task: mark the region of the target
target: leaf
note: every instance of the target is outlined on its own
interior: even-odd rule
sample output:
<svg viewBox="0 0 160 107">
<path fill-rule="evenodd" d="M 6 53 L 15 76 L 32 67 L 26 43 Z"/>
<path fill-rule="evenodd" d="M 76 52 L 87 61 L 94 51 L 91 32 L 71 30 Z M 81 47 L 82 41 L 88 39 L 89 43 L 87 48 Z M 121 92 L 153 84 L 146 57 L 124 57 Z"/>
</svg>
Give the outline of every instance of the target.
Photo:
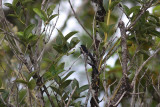
<svg viewBox="0 0 160 107">
<path fill-rule="evenodd" d="M 160 17 L 160 5 L 157 5 L 157 6 L 153 8 L 153 14 L 158 17 Z"/>
<path fill-rule="evenodd" d="M 71 80 L 68 80 L 64 81 L 60 86 L 60 90 L 61 88 L 64 89 L 68 86 L 69 86 L 69 84 L 73 81 Z"/>
<path fill-rule="evenodd" d="M 12 4 L 8 3 L 4 3 L 5 6 L 11 8 L 13 8 Z"/>
<path fill-rule="evenodd" d="M 74 78 L 72 85 L 72 89 L 76 88 L 75 87 L 76 85 L 78 90 L 79 86 L 79 82 L 75 79 Z"/>
<path fill-rule="evenodd" d="M 62 80 L 62 82 L 66 80 L 69 76 L 75 72 L 76 71 L 72 71 L 68 73 Z"/>
<path fill-rule="evenodd" d="M 54 18 L 59 15 L 57 14 L 53 14 L 55 15 L 51 15 L 48 20 L 49 23 L 53 18 Z"/>
<path fill-rule="evenodd" d="M 17 18 L 18 16 L 14 14 L 8 14 L 7 16 L 13 17 Z"/>
<path fill-rule="evenodd" d="M 63 38 L 62 40 L 61 36 L 58 35 L 56 38 L 56 44 L 59 45 L 63 45 Z"/>
<path fill-rule="evenodd" d="M 43 77 L 44 81 L 48 81 L 54 78 L 51 72 L 45 72 L 43 75 Z"/>
<path fill-rule="evenodd" d="M 33 11 L 45 22 L 47 20 L 47 16 L 44 11 L 37 8 L 34 8 Z"/>
<path fill-rule="evenodd" d="M 62 94 L 63 93 L 59 90 L 61 89 L 58 89 L 52 86 L 50 86 L 53 91 L 54 92 L 55 92 L 61 96 Z"/>
<path fill-rule="evenodd" d="M 131 15 L 130 14 L 130 9 L 125 5 L 123 5 L 123 8 L 127 16 Z"/>
<path fill-rule="evenodd" d="M 77 89 L 77 92 L 80 93 L 88 89 L 89 89 L 89 85 L 85 85 Z"/>
<path fill-rule="evenodd" d="M 65 100 L 68 98 L 69 92 L 65 92 L 67 93 L 63 94 L 62 99 Z"/>
<path fill-rule="evenodd" d="M 15 80 L 15 82 L 25 84 L 25 85 L 29 83 L 28 82 L 20 79 L 16 79 L 18 80 Z"/>
<path fill-rule="evenodd" d="M 78 32 L 76 31 L 75 31 L 68 33 L 65 37 L 65 41 L 66 41 L 75 34 Z"/>
<path fill-rule="evenodd" d="M 79 39 L 77 37 L 73 37 L 71 41 L 69 46 L 70 48 L 71 49 L 75 47 L 79 42 Z"/>
<path fill-rule="evenodd" d="M 25 89 L 21 89 L 23 90 L 20 90 L 18 94 L 19 96 L 18 95 L 18 100 L 20 104 L 23 103 L 24 99 L 25 100 L 27 92 Z"/>
<path fill-rule="evenodd" d="M 122 0 L 116 0 L 112 2 L 109 7 L 111 11 L 112 9 L 113 11 L 113 8 Z"/>
<path fill-rule="evenodd" d="M 54 3 L 52 6 L 51 4 L 47 10 L 47 15 L 50 16 L 52 14 L 54 9 L 55 9 L 56 5 Z"/>
<path fill-rule="evenodd" d="M 37 71 L 34 71 L 28 75 L 27 80 L 28 82 L 30 78 L 34 76 Z"/>
<path fill-rule="evenodd" d="M 22 3 L 24 5 L 28 3 L 33 2 L 33 0 L 23 0 Z"/>
<path fill-rule="evenodd" d="M 36 82 L 33 78 L 28 84 L 28 88 L 32 90 L 34 89 L 36 85 Z"/>
<path fill-rule="evenodd" d="M 15 6 L 16 8 L 16 4 L 17 4 L 19 0 L 13 0 L 12 4 L 14 8 Z"/>
<path fill-rule="evenodd" d="M 32 24 L 28 26 L 24 31 L 24 36 L 25 38 L 29 38 L 29 34 L 33 32 L 32 31 L 35 26 L 36 25 Z"/>
</svg>

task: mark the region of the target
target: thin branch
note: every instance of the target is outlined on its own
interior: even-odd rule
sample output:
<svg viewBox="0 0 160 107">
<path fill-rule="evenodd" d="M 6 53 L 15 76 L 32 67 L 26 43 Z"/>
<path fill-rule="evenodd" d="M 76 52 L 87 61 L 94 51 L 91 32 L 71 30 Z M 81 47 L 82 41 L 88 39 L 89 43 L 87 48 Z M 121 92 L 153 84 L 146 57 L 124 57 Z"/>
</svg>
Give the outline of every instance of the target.
<svg viewBox="0 0 160 107">
<path fill-rule="evenodd" d="M 69 107 L 70 102 L 75 91 L 77 87 L 78 86 L 75 86 L 71 94 L 67 103 L 67 106 L 65 107 Z"/>
<path fill-rule="evenodd" d="M 91 38 L 92 39 L 93 39 L 92 35 L 88 32 L 86 28 L 83 26 L 75 12 L 71 3 L 70 0 L 68 0 L 68 1 L 73 12 L 75 17 L 76 18 L 78 22 L 84 30 Z"/>
<path fill-rule="evenodd" d="M 160 51 L 160 48 L 158 48 L 148 59 L 144 62 L 143 63 L 139 68 L 134 77 L 132 81 L 132 85 L 131 83 L 132 86 L 134 84 L 136 80 L 138 75 L 139 75 L 140 72 L 147 63 Z"/>
</svg>

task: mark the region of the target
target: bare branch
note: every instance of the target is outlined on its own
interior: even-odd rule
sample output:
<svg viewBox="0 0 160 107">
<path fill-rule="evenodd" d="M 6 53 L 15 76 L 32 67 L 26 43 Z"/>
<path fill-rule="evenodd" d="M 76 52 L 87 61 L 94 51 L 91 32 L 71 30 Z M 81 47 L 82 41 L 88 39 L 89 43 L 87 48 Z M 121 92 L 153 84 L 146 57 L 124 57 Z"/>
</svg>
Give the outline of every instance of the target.
<svg viewBox="0 0 160 107">
<path fill-rule="evenodd" d="M 74 15 L 78 22 L 84 30 L 91 38 L 92 39 L 93 39 L 92 35 L 88 32 L 86 28 L 83 26 L 78 17 L 76 14 L 76 12 L 75 12 L 71 3 L 70 0 L 68 0 L 69 3 Z"/>
</svg>

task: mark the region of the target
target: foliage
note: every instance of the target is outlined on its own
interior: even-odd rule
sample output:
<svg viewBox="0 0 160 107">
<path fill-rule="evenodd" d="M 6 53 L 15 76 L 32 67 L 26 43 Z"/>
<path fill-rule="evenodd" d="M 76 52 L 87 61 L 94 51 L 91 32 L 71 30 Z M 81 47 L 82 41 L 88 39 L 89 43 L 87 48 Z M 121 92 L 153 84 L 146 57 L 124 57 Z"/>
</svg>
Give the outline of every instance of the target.
<svg viewBox="0 0 160 107">
<path fill-rule="evenodd" d="M 76 11 L 70 1 L 70 0 L 59 1 L 35 0 L 13 0 L 13 2 L 4 4 L 8 9 L 8 10 L 0 8 L 0 14 L 2 15 L 0 18 L 0 75 L 0 106 L 27 106 L 25 107 L 40 106 L 65 107 L 73 106 L 77 107 L 90 105 L 94 107 L 101 104 L 100 99 L 100 93 L 103 94 L 103 101 L 106 107 L 116 106 L 120 105 L 125 107 L 127 105 L 132 107 L 137 106 L 148 106 L 155 107 L 160 104 L 160 85 L 159 81 L 160 61 L 160 30 L 159 32 L 160 24 L 160 6 L 158 0 L 128 0 L 128 3 L 132 4 L 130 8 L 124 0 L 103 0 L 103 2 L 92 0 L 92 2 L 88 0 L 81 4 Z M 57 28 L 57 22 L 61 15 L 60 11 L 61 3 L 66 3 L 66 2 L 70 4 L 71 8 L 63 25 L 61 28 Z M 63 31 L 73 24 L 67 24 L 74 16 L 85 32 L 77 31 L 70 31 L 68 34 L 64 35 Z M 88 79 L 88 84 L 81 86 L 80 82 L 77 78 L 71 79 L 73 73 Z M 65 57 L 72 57 L 73 60 L 79 60 L 84 59 L 80 63 L 72 64 L 69 58 L 69 69 L 66 70 L 67 60 L 61 60 Z M 107 60 L 113 56 L 117 56 L 117 58 L 114 66 L 107 65 Z M 128 23 L 123 26 L 122 15 L 128 17 Z M 85 69 L 82 74 L 78 73 L 78 65 Z M 81 52 L 75 48 L 81 42 Z M 115 33 L 120 27 L 120 37 Z M 153 6 L 153 13 L 147 10 Z M 57 35 L 53 35 L 54 30 L 58 31 Z M 85 58 L 78 59 L 81 54 Z M 72 70 L 72 66 L 77 67 L 77 69 Z M 87 71 L 87 64 L 91 65 Z M 85 98 L 85 102 L 80 100 Z M 98 10 L 94 9 L 97 5 Z M 62 11 L 66 11 L 63 7 Z M 56 37 L 52 40 L 52 36 Z M 95 6 L 92 4 L 98 4 Z"/>
</svg>

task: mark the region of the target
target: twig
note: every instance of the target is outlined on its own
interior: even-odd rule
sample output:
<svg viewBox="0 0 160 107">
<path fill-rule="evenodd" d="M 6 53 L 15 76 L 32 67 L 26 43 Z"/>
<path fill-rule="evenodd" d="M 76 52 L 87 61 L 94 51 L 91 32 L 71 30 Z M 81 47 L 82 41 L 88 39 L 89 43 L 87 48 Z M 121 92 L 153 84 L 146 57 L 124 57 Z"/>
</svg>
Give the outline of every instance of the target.
<svg viewBox="0 0 160 107">
<path fill-rule="evenodd" d="M 76 14 L 70 1 L 71 0 L 68 0 L 68 1 L 73 12 L 75 17 L 76 18 L 78 22 L 84 30 L 91 38 L 92 40 L 93 38 L 91 34 L 90 34 L 82 24 Z"/>
<path fill-rule="evenodd" d="M 160 48 L 158 48 L 147 60 L 143 62 L 143 63 L 139 68 L 134 77 L 131 84 L 133 87 L 133 85 L 135 82 L 137 78 L 137 77 L 142 69 L 152 58 L 153 57 L 160 51 Z"/>
<path fill-rule="evenodd" d="M 78 86 L 75 86 L 71 94 L 67 103 L 67 106 L 65 107 L 69 107 L 70 102 L 75 91 L 77 87 Z"/>
<path fill-rule="evenodd" d="M 50 102 L 52 106 L 52 107 L 56 107 L 55 106 L 52 99 L 51 98 L 50 94 L 49 93 L 46 86 L 44 84 L 43 86 L 44 90 L 47 95 Z"/>
</svg>

